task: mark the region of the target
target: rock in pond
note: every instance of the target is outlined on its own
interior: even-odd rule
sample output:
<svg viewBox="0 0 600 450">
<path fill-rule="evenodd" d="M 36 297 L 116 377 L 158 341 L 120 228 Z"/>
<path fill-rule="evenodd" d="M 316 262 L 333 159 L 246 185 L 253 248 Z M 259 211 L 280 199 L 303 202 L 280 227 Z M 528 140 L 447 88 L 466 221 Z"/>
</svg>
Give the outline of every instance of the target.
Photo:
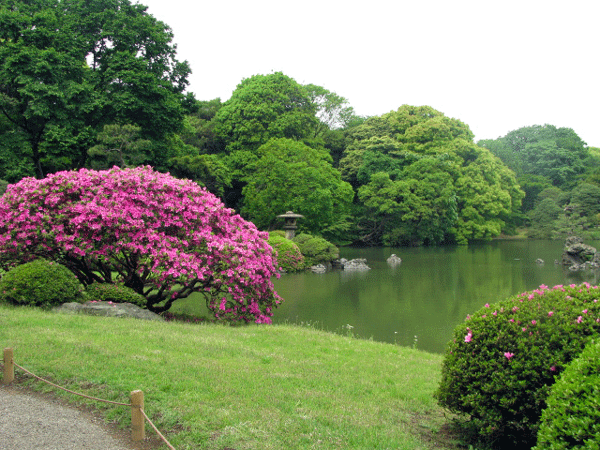
<svg viewBox="0 0 600 450">
<path fill-rule="evenodd" d="M 395 266 L 401 264 L 402 261 L 400 257 L 399 258 L 396 254 L 392 254 L 386 260 L 389 265 Z"/>
<path fill-rule="evenodd" d="M 366 264 L 367 260 L 363 258 L 360 258 L 349 260 L 342 258 L 340 262 L 344 270 L 371 270 Z"/>
</svg>

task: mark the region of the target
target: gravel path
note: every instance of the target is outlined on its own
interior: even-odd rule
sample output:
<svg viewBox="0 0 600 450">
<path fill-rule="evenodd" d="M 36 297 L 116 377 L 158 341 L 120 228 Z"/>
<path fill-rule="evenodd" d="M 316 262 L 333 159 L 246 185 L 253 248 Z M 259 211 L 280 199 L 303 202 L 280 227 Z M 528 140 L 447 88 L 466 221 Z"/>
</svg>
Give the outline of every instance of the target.
<svg viewBox="0 0 600 450">
<path fill-rule="evenodd" d="M 56 450 L 149 450 L 160 447 L 154 439 L 137 444 L 132 441 L 128 430 L 123 430 L 105 423 L 101 415 L 90 410 L 67 405 L 65 401 L 50 395 L 40 394 L 14 384 L 7 386 L 0 385 L 0 450 L 31 450 L 35 449 Z"/>
</svg>

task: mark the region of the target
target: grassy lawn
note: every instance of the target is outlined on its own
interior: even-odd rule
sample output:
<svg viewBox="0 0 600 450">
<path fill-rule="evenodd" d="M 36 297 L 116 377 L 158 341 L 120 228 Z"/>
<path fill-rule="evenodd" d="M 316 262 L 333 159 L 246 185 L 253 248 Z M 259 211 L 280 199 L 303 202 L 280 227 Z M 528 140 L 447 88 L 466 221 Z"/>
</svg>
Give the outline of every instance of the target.
<svg viewBox="0 0 600 450">
<path fill-rule="evenodd" d="M 49 313 L 35 309 L 0 306 L 0 347 L 13 347 L 16 362 L 34 373 L 75 390 L 110 400 L 128 402 L 130 392 L 139 388 L 145 392 L 145 411 L 176 449 L 414 449 L 455 448 L 444 430 L 446 418 L 431 396 L 439 381 L 442 356 L 416 350 L 329 333 L 305 327 L 286 325 L 232 327 L 207 324 L 161 323 L 130 319 L 101 318 L 82 315 L 73 316 Z M 107 419 L 129 428 L 130 412 L 128 408 L 92 402 L 93 406 L 102 409 Z M 43 390 L 54 390 L 43 383 L 31 381 L 31 386 Z M 87 401 L 58 391 L 78 403 Z"/>
</svg>

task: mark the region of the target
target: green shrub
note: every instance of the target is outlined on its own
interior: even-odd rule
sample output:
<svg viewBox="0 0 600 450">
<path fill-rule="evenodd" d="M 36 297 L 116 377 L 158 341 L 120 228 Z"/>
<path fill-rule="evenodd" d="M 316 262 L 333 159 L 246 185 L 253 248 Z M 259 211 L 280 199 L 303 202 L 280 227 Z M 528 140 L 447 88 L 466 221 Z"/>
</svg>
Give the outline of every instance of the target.
<svg viewBox="0 0 600 450">
<path fill-rule="evenodd" d="M 547 406 L 542 415 L 537 444 L 534 450 L 600 449 L 600 340 L 593 340 L 587 346 L 580 356 L 574 360 L 568 365 L 560 378 L 552 388 L 547 401 Z"/>
<path fill-rule="evenodd" d="M 103 283 L 94 283 L 86 287 L 86 295 L 88 300 L 93 301 L 109 301 L 117 303 L 131 303 L 141 307 L 146 307 L 146 298 L 132 289 L 122 285 Z"/>
<path fill-rule="evenodd" d="M 68 269 L 60 264 L 42 259 L 38 259 L 33 261 L 17 266 L 5 273 L 0 281 L 0 300 L 15 305 L 27 305 L 45 307 L 52 307 L 63 303 L 83 300 L 83 287 L 79 282 L 76 276 Z"/>
<path fill-rule="evenodd" d="M 454 339 L 448 344 L 442 368 L 442 380 L 435 394 L 439 404 L 467 419 L 462 424 L 465 430 L 474 430 L 481 442 L 491 446 L 530 447 L 535 441 L 541 415 L 551 386 L 569 362 L 579 355 L 591 335 L 597 335 L 600 330 L 600 289 L 587 284 L 550 288 L 543 286 L 531 292 L 526 292 L 493 305 L 487 305 L 454 329 Z"/>
<path fill-rule="evenodd" d="M 292 241 L 275 233 L 270 233 L 268 242 L 277 256 L 277 264 L 286 272 L 295 272 L 305 268 L 305 259 L 297 245 Z"/>
<path fill-rule="evenodd" d="M 297 244 L 301 252 L 305 259 L 305 266 L 309 267 L 316 264 L 330 262 L 339 258 L 339 249 L 331 243 L 322 238 L 303 233 L 296 236 L 292 241 Z"/>
</svg>

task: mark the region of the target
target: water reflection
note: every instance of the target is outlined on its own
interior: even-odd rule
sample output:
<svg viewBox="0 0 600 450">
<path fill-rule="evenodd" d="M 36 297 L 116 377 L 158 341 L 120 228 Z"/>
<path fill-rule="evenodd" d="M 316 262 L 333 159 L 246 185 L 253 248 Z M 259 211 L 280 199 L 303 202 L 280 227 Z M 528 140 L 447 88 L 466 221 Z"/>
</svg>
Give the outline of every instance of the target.
<svg viewBox="0 0 600 450">
<path fill-rule="evenodd" d="M 274 322 L 304 322 L 317 323 L 326 330 L 342 332 L 344 324 L 352 325 L 354 334 L 375 340 L 412 346 L 416 335 L 418 349 L 441 353 L 451 336 L 453 328 L 469 314 L 479 309 L 486 303 L 492 303 L 508 296 L 537 287 L 541 284 L 550 285 L 588 282 L 597 284 L 598 272 L 572 273 L 553 263 L 562 256 L 563 242 L 545 241 L 497 241 L 489 243 L 463 247 L 342 249 L 341 256 L 347 258 L 366 258 L 371 270 L 365 271 L 289 274 L 276 281 L 276 288 L 285 301 L 275 312 Z M 402 258 L 402 263 L 394 268 L 385 261 L 393 252 Z M 535 263 L 538 258 L 544 260 L 543 264 Z M 600 242 L 590 244 L 600 248 Z"/>
</svg>

